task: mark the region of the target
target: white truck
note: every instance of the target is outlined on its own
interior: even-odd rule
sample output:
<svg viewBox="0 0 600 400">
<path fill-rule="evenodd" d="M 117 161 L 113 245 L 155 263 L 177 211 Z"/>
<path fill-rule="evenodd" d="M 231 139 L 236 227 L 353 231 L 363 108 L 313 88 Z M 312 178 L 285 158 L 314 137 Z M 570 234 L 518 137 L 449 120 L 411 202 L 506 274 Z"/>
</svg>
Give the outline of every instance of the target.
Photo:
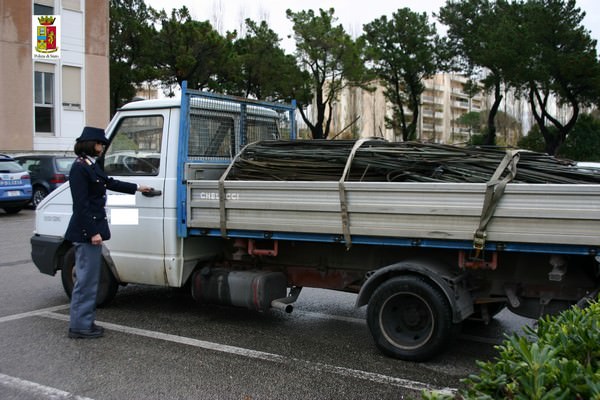
<svg viewBox="0 0 600 400">
<path fill-rule="evenodd" d="M 151 193 L 131 195 L 108 193 L 107 207 L 113 239 L 103 244 L 104 267 L 98 301 L 103 306 L 115 296 L 118 286 L 130 283 L 189 288 L 196 301 L 234 305 L 261 311 L 274 307 L 290 312 L 303 286 L 358 293 L 356 306 L 367 306 L 367 323 L 377 347 L 386 355 L 407 360 L 423 361 L 441 352 L 464 319 L 476 317 L 486 321 L 506 305 L 517 314 L 532 317 L 559 310 L 598 293 L 600 272 L 597 256 L 600 245 L 600 184 L 505 184 L 492 212 L 483 205 L 499 186 L 477 183 L 351 182 L 344 178 L 322 181 L 228 180 L 236 156 L 250 142 L 294 137 L 294 106 L 249 101 L 187 90 L 184 85 L 181 99 L 154 100 L 129 103 L 117 112 L 106 131 L 110 142 L 103 162 L 109 175 L 155 188 Z M 68 184 L 51 193 L 37 208 L 35 232 L 31 240 L 33 261 L 42 273 L 53 275 L 60 270 L 65 291 L 70 295 L 73 286 L 74 256 L 72 245 L 63 238 L 71 213 L 71 198 Z M 358 140 L 352 154 L 364 143 Z"/>
</svg>

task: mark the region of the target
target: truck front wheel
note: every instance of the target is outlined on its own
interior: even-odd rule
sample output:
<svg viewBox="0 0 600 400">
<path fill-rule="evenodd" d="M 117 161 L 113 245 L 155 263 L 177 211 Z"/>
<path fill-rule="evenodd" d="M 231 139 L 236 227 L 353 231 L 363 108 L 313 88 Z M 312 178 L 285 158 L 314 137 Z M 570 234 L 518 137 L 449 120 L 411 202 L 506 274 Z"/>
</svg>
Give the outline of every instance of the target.
<svg viewBox="0 0 600 400">
<path fill-rule="evenodd" d="M 103 259 L 100 281 L 97 296 L 97 306 L 100 307 L 104 306 L 110 303 L 117 293 L 118 287 L 118 283 L 109 269 L 105 261 Z M 76 278 L 75 259 L 75 249 L 73 246 L 65 255 L 64 261 L 61 272 L 61 276 L 63 287 L 70 300 Z"/>
<path fill-rule="evenodd" d="M 431 283 L 417 276 L 407 275 L 389 279 L 378 287 L 373 294 L 368 304 L 367 315 L 367 322 L 372 335 L 377 346 L 381 352 L 389 356 L 405 360 L 416 361 L 424 361 L 439 353 L 453 334 L 452 311 L 443 293 Z"/>
</svg>

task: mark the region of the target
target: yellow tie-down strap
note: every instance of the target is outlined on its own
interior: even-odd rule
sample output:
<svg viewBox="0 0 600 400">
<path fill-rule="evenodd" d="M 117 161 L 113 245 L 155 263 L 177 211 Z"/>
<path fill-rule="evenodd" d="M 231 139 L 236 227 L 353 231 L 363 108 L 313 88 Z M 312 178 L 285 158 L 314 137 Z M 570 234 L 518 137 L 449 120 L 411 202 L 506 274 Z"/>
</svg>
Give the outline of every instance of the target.
<svg viewBox="0 0 600 400">
<path fill-rule="evenodd" d="M 484 249 L 487 236 L 486 229 L 492 218 L 496 208 L 505 190 L 507 184 L 515 178 L 517 171 L 517 165 L 520 158 L 520 152 L 523 150 L 506 150 L 505 156 L 498 166 L 490 180 L 486 184 L 486 190 L 479 225 L 474 234 L 473 247 L 476 251 L 476 257 Z"/>
</svg>

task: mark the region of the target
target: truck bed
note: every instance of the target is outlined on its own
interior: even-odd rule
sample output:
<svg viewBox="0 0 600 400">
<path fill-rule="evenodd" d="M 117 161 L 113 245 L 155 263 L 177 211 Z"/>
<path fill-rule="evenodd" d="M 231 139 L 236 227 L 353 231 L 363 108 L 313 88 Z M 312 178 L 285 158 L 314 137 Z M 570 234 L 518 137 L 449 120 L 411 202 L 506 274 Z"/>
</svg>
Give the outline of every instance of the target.
<svg viewBox="0 0 600 400">
<path fill-rule="evenodd" d="M 223 181 L 221 189 L 219 180 L 187 180 L 187 228 L 207 231 L 217 229 L 231 237 L 233 231 L 262 231 L 266 233 L 286 232 L 297 234 L 313 234 L 344 235 L 339 181 Z M 348 182 L 342 185 L 347 206 L 348 232 L 352 237 L 361 236 L 384 240 L 405 239 L 415 241 L 427 239 L 471 241 L 479 223 L 487 184 L 475 183 Z M 528 243 L 532 244 L 589 246 L 592 253 L 600 244 L 600 184 L 523 184 L 508 184 L 487 228 L 487 241 L 495 243 Z M 219 196 L 220 189 L 225 199 L 221 204 Z"/>
</svg>

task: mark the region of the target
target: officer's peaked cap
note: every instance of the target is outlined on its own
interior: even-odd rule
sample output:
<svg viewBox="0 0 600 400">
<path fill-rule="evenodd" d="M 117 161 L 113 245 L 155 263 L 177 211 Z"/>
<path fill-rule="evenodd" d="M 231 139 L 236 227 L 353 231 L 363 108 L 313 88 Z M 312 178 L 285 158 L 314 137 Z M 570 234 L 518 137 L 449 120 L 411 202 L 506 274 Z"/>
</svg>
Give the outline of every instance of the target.
<svg viewBox="0 0 600 400">
<path fill-rule="evenodd" d="M 105 136 L 105 133 L 103 129 L 100 128 L 85 126 L 80 137 L 76 139 L 77 142 L 90 141 L 99 142 L 104 144 L 108 144 L 108 140 Z"/>
</svg>

